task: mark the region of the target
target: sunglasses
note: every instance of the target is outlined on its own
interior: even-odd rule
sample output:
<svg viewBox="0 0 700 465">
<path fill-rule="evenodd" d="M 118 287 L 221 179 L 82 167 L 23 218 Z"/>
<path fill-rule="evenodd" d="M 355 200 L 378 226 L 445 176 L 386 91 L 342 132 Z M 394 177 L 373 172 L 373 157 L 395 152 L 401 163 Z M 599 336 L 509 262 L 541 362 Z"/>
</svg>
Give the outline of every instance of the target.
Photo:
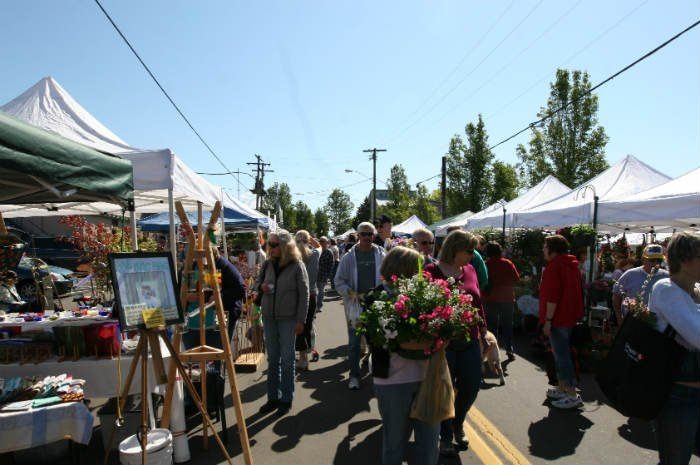
<svg viewBox="0 0 700 465">
<path fill-rule="evenodd" d="M 433 241 L 420 241 L 419 243 L 422 245 L 434 245 L 435 242 Z"/>
<path fill-rule="evenodd" d="M 269 248 L 273 249 L 276 248 L 280 246 L 280 243 L 278 243 L 268 242 L 268 244 Z"/>
<path fill-rule="evenodd" d="M 361 232 L 358 234 L 362 237 L 370 237 L 374 235 L 374 233 L 370 232 Z"/>
</svg>

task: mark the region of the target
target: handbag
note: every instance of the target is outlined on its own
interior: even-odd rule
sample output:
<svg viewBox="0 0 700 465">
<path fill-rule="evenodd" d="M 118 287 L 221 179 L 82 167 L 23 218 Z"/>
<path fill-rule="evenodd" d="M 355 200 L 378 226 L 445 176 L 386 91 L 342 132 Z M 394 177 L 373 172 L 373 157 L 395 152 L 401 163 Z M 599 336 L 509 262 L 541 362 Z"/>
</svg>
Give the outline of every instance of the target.
<svg viewBox="0 0 700 465">
<path fill-rule="evenodd" d="M 601 389 L 614 408 L 623 415 L 648 420 L 655 419 L 668 398 L 673 382 L 673 376 L 680 365 L 686 350 L 675 341 L 676 331 L 671 325 L 662 333 L 629 312 L 624 319 L 611 348 L 605 359 L 600 364 L 596 379 Z"/>
</svg>

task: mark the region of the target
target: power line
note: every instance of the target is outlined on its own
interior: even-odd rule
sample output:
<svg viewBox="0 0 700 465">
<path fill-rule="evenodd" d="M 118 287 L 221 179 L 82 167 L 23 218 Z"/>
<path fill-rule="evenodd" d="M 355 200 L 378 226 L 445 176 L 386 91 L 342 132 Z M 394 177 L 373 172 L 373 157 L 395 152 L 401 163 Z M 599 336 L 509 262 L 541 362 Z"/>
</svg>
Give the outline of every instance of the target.
<svg viewBox="0 0 700 465">
<path fill-rule="evenodd" d="M 160 83 L 148 66 L 140 56 L 102 5 L 99 0 L 95 0 L 95 2 L 111 24 L 138 60 L 155 83 L 171 104 L 186 123 L 199 139 L 206 148 L 226 171 L 235 179 L 231 173 L 231 171 L 200 134 Z"/>
<path fill-rule="evenodd" d="M 539 0 L 520 21 L 519 23 L 515 25 L 497 45 L 491 49 L 483 59 L 478 63 L 464 76 L 454 85 L 435 103 L 425 112 L 420 115 L 416 120 L 401 131 L 391 140 L 391 142 L 395 141 L 421 121 L 443 102 L 470 76 L 489 58 L 498 50 L 501 46 L 534 12 L 542 3 L 545 0 Z"/>
<path fill-rule="evenodd" d="M 421 103 L 404 121 L 402 125 L 411 120 L 414 116 L 420 112 L 423 108 L 460 68 L 466 60 L 482 43 L 490 33 L 500 22 L 506 14 L 513 6 L 516 0 L 512 0 L 508 6 L 504 9 L 498 17 L 490 26 L 486 31 L 460 60 L 456 66 L 452 69 Z"/>
<path fill-rule="evenodd" d="M 563 65 L 567 64 L 572 60 L 580 55 L 606 35 L 616 28 L 644 5 L 649 2 L 648 0 L 644 0 L 627 13 L 617 21 L 606 29 L 576 52 L 563 61 Z M 551 74 L 547 73 L 540 78 L 519 95 L 504 105 L 493 113 L 489 114 L 485 119 L 487 120 L 497 115 L 528 93 L 548 78 Z"/>
<path fill-rule="evenodd" d="M 563 110 L 573 103 L 592 93 L 592 92 L 651 56 L 677 39 L 700 24 L 700 19 L 694 23 L 652 50 L 607 78 L 587 91 L 581 94 L 578 98 L 566 103 L 555 110 L 536 121 L 531 123 L 527 126 L 519 131 L 494 145 L 488 148 L 491 150 L 516 137 L 526 131 L 542 123 Z"/>
</svg>

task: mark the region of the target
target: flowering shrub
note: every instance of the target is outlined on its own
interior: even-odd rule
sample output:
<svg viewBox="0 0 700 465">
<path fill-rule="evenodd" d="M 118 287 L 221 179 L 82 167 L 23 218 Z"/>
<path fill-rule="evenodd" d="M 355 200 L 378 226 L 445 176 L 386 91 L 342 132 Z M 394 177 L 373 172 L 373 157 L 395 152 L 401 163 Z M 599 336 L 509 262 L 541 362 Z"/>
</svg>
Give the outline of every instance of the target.
<svg viewBox="0 0 700 465">
<path fill-rule="evenodd" d="M 368 306 L 361 315 L 357 330 L 359 334 L 365 334 L 372 345 L 395 351 L 403 344 L 411 342 L 426 343 L 425 353 L 429 354 L 444 348 L 448 341 L 455 339 L 469 341 L 471 328 L 480 322 L 477 309 L 472 306 L 472 296 L 461 291 L 455 284 L 454 279 L 432 279 L 429 273 L 420 271 L 417 275 L 407 278 L 390 277 L 388 286 L 392 291 L 371 292 L 366 299 Z"/>
<path fill-rule="evenodd" d="M 392 239 L 390 243 L 386 246 L 387 251 L 395 247 L 400 246 L 406 247 L 410 248 L 415 249 L 414 241 L 410 238 L 401 237 L 397 237 Z"/>
<path fill-rule="evenodd" d="M 644 297 L 646 294 L 648 286 L 656 272 L 659 270 L 659 266 L 654 266 L 642 286 L 639 294 L 635 297 L 625 297 L 623 300 L 623 305 L 632 316 L 639 319 L 655 329 L 657 325 L 657 318 L 656 314 L 650 311 L 648 307 L 644 302 Z"/>
</svg>

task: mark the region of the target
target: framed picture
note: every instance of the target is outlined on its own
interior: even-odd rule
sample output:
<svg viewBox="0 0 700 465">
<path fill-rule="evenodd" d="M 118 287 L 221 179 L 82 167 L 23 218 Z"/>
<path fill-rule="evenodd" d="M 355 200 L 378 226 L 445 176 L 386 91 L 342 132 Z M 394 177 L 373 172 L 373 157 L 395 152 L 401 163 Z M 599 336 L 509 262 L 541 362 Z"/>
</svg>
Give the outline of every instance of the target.
<svg viewBox="0 0 700 465">
<path fill-rule="evenodd" d="M 138 252 L 130 253 L 109 254 L 109 257 L 116 300 L 119 307 L 119 318 L 122 331 L 145 328 L 150 318 L 155 314 L 163 317 L 161 323 L 167 325 L 184 323 L 184 314 L 179 301 L 173 263 L 171 254 L 167 252 L 158 253 Z"/>
</svg>

